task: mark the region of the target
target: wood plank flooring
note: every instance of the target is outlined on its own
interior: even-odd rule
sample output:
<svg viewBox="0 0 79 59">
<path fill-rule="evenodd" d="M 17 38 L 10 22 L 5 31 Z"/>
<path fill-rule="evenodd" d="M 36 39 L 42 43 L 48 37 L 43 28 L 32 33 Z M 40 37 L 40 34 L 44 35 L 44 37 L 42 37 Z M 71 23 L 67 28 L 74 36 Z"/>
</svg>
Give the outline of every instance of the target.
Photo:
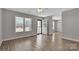
<svg viewBox="0 0 79 59">
<path fill-rule="evenodd" d="M 4 41 L 0 47 L 0 51 L 79 51 L 79 42 L 75 42 L 64 39 L 60 38 L 63 36 L 59 33 L 53 33 L 53 35 L 49 35 L 49 36 L 41 34 L 36 36 L 23 38 L 17 39 L 6 41 Z"/>
</svg>

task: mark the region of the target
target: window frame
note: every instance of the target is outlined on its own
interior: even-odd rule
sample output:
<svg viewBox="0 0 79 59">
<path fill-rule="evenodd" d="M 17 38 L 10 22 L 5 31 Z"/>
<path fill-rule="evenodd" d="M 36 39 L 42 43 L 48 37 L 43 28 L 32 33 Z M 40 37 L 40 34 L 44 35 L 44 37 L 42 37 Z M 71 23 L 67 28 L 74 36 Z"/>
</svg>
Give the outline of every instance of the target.
<svg viewBox="0 0 79 59">
<path fill-rule="evenodd" d="M 32 31 L 32 19 L 33 18 L 25 17 L 24 20 L 24 32 L 27 32 Z M 26 22 L 25 19 L 27 19 L 25 18 L 30 19 L 31 24 L 30 25 L 30 30 L 28 31 L 26 31 L 25 27 L 26 29 L 25 22 Z"/>
<path fill-rule="evenodd" d="M 32 18 L 25 17 L 19 16 L 15 16 L 15 32 L 18 33 L 27 32 L 32 31 Z M 23 18 L 23 26 L 22 24 L 23 28 L 22 27 L 23 31 L 16 31 L 17 28 L 16 23 L 16 18 L 18 17 Z M 30 25 L 30 30 L 28 31 L 26 31 L 25 26 L 26 28 L 25 23 L 25 19 L 27 19 L 25 18 L 30 19 L 31 24 Z"/>
<path fill-rule="evenodd" d="M 20 33 L 24 32 L 24 21 L 24 17 L 19 16 L 15 16 L 15 31 L 16 33 Z M 20 32 L 16 31 L 16 26 L 17 28 L 16 23 L 16 17 L 18 17 L 23 18 L 23 26 L 22 24 L 23 28 L 22 27 L 23 31 L 18 31 Z"/>
</svg>

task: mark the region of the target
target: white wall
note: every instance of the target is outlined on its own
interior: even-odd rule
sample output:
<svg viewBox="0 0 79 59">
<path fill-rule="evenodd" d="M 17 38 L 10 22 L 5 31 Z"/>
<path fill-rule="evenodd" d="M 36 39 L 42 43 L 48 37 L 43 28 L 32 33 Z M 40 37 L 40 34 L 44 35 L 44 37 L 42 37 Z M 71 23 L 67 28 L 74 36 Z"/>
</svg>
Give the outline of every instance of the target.
<svg viewBox="0 0 79 59">
<path fill-rule="evenodd" d="M 21 37 L 24 36 L 22 37 L 26 36 L 24 37 L 36 35 L 37 33 L 37 18 L 39 17 L 36 16 L 25 14 L 17 12 L 4 9 L 2 9 L 2 31 L 3 35 L 2 33 L 2 39 L 5 40 L 13 39 L 19 37 Z M 29 17 L 32 18 L 32 31 L 27 32 L 17 33 L 15 31 L 15 16 L 25 17 Z"/>
<path fill-rule="evenodd" d="M 75 39 L 79 40 L 79 8 L 75 9 L 63 12 L 62 18 L 63 20 L 62 26 L 63 36 L 69 38 L 73 38 L 71 39 L 77 40 Z"/>
</svg>

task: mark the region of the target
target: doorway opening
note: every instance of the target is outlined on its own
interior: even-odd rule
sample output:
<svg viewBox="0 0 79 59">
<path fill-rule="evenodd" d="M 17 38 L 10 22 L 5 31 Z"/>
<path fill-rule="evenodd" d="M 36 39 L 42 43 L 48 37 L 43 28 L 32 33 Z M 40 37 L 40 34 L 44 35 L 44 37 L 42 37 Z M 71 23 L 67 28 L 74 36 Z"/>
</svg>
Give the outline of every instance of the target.
<svg viewBox="0 0 79 59">
<path fill-rule="evenodd" d="M 42 20 L 37 20 L 37 34 L 42 34 Z"/>
</svg>

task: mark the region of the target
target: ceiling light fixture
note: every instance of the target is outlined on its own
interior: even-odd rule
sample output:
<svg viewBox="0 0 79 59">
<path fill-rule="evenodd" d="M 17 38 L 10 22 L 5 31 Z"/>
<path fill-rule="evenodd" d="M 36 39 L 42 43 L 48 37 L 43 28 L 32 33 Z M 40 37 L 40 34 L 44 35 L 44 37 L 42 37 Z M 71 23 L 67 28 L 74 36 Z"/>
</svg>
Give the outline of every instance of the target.
<svg viewBox="0 0 79 59">
<path fill-rule="evenodd" d="M 41 8 L 39 8 L 37 9 L 38 13 L 42 12 L 44 10 Z"/>
</svg>

